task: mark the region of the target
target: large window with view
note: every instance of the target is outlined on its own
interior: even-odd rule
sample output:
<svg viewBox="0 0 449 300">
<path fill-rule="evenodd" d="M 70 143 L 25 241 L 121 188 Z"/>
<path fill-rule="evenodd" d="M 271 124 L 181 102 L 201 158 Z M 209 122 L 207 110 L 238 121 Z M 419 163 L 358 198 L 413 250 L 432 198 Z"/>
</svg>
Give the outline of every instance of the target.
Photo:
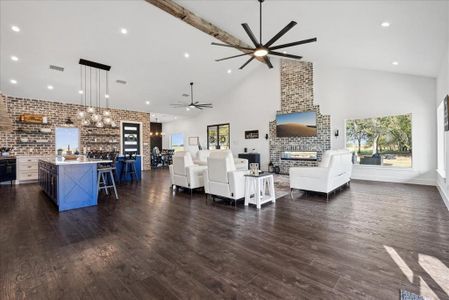
<svg viewBox="0 0 449 300">
<path fill-rule="evenodd" d="M 176 133 L 171 135 L 171 149 L 175 150 L 175 152 L 178 151 L 183 151 L 184 149 L 184 134 L 182 133 Z"/>
<path fill-rule="evenodd" d="M 374 118 L 346 120 L 346 148 L 353 153 L 353 160 L 355 164 L 391 167 L 412 168 L 412 114 L 404 114 L 406 115 L 387 116 Z"/>
</svg>

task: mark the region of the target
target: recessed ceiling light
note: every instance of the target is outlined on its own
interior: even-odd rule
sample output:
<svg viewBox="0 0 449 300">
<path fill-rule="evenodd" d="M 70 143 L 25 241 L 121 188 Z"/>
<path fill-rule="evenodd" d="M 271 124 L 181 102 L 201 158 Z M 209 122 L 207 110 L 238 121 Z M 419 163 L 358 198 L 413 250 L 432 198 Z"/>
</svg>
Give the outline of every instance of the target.
<svg viewBox="0 0 449 300">
<path fill-rule="evenodd" d="M 12 84 L 17 84 L 17 80 L 13 79 L 11 79 L 10 82 Z"/>
<path fill-rule="evenodd" d="M 14 61 L 18 61 L 19 60 L 17 56 L 11 56 L 11 60 Z"/>
<path fill-rule="evenodd" d="M 190 56 L 189 53 L 185 52 L 187 53 L 184 53 L 184 57 L 187 58 L 191 57 Z"/>
<path fill-rule="evenodd" d="M 186 107 L 186 111 L 190 111 L 190 108 L 188 107 Z"/>
<path fill-rule="evenodd" d="M 175 115 L 174 119 L 176 120 L 177 118 Z"/>
<path fill-rule="evenodd" d="M 79 94 L 83 94 L 83 90 L 79 90 L 78 92 Z"/>
<path fill-rule="evenodd" d="M 381 26 L 385 28 L 390 27 L 391 24 L 389 22 L 385 21 L 381 23 Z"/>
<path fill-rule="evenodd" d="M 105 98 L 108 99 L 110 98 L 109 94 L 105 94 Z"/>
<path fill-rule="evenodd" d="M 393 61 L 392 64 L 396 66 L 399 65 L 399 62 L 395 61 Z"/>
<path fill-rule="evenodd" d="M 283 54 L 287 54 L 287 51 L 283 51 Z"/>
<path fill-rule="evenodd" d="M 14 25 L 12 27 L 11 25 L 11 30 L 13 30 L 15 32 L 20 32 L 20 28 L 18 26 Z"/>
<path fill-rule="evenodd" d="M 228 74 L 231 74 L 232 72 L 231 68 L 230 70 L 229 68 L 227 71 Z"/>
<path fill-rule="evenodd" d="M 146 105 L 150 105 L 150 101 L 146 101 L 145 103 Z"/>
<path fill-rule="evenodd" d="M 120 31 L 122 34 L 127 34 L 128 32 L 129 31 L 125 28 L 121 28 Z"/>
<path fill-rule="evenodd" d="M 50 90 L 53 90 L 55 88 L 51 85 L 49 85 L 46 87 Z"/>
</svg>

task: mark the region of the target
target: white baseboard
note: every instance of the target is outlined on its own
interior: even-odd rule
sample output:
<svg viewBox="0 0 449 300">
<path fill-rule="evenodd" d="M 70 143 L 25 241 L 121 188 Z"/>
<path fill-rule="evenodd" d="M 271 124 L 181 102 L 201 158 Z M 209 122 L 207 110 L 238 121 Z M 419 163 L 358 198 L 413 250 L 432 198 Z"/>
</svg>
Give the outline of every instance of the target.
<svg viewBox="0 0 449 300">
<path fill-rule="evenodd" d="M 431 179 L 420 179 L 416 178 L 408 179 L 394 177 L 386 176 L 352 176 L 351 179 L 360 180 L 374 181 L 385 182 L 401 183 L 410 184 L 425 185 L 436 186 L 436 184 L 435 180 Z"/>
<path fill-rule="evenodd" d="M 445 189 L 438 184 L 437 187 L 438 190 L 448 210 L 449 210 L 449 196 L 446 192 Z"/>
</svg>

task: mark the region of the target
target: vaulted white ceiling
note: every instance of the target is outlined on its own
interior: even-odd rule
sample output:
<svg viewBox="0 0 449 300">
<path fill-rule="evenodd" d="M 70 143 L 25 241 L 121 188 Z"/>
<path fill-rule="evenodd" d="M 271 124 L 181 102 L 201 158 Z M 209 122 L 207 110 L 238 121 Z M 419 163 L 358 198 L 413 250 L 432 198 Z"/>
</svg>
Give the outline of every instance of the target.
<svg viewBox="0 0 449 300">
<path fill-rule="evenodd" d="M 188 82 L 196 82 L 195 100 L 211 102 L 237 85 L 239 81 L 255 72 L 273 72 L 255 61 L 242 71 L 237 70 L 245 58 L 216 63 L 214 59 L 239 53 L 233 50 L 210 46 L 214 39 L 142 0 L 125 1 L 1 1 L 0 46 L 0 89 L 9 95 L 76 103 L 81 102 L 78 93 L 80 81 L 78 59 L 84 58 L 113 66 L 110 73 L 112 107 L 164 113 L 162 120 L 171 118 L 168 114 L 189 115 L 184 109 L 169 108 L 170 103 L 190 100 L 181 95 L 189 92 Z M 425 76 L 436 76 L 444 52 L 448 44 L 448 1 L 295 1 L 267 0 L 264 5 L 264 38 L 269 39 L 291 20 L 296 20 L 299 24 L 283 37 L 279 43 L 314 37 L 319 38 L 317 43 L 286 49 L 289 53 L 303 55 L 305 60 L 325 64 L 404 73 Z M 178 2 L 196 13 L 246 42 L 250 43 L 240 24 L 248 22 L 254 31 L 258 35 L 258 1 L 196 0 Z M 64 72 L 51 71 L 49 64 L 65 67 Z M 384 20 L 392 23 L 388 29 L 379 26 Z M 21 32 L 15 32 L 10 29 L 12 25 L 20 26 Z M 115 83 L 116 79 L 127 80 L 126 86 Z M 129 31 L 126 35 L 119 32 L 122 27 Z M 20 60 L 12 61 L 10 56 L 17 56 Z M 10 84 L 11 79 L 17 80 L 17 84 Z M 48 85 L 54 86 L 54 90 L 47 90 Z M 393 66 L 392 61 L 398 61 L 399 65 Z M 184 58 L 186 51 L 191 57 Z"/>
</svg>

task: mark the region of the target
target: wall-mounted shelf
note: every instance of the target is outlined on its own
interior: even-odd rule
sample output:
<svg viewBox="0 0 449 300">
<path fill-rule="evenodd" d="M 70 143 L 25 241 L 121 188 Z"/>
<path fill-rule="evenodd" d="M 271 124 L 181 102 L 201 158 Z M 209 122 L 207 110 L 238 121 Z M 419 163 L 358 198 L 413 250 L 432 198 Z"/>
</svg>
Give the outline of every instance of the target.
<svg viewBox="0 0 449 300">
<path fill-rule="evenodd" d="M 18 134 L 29 134 L 44 135 L 48 135 L 53 133 L 51 132 L 45 132 L 37 131 L 33 131 L 21 130 L 19 129 L 14 131 Z"/>
<path fill-rule="evenodd" d="M 93 136 L 108 137 L 115 137 L 119 134 L 113 134 L 97 133 L 87 133 L 83 136 Z"/>
<path fill-rule="evenodd" d="M 19 124 L 28 125 L 42 126 L 47 125 L 53 125 L 50 123 L 39 123 L 25 122 L 16 120 L 15 123 Z"/>
<path fill-rule="evenodd" d="M 121 143 L 118 142 L 86 142 L 86 145 L 94 144 L 101 145 L 117 145 Z"/>
<path fill-rule="evenodd" d="M 20 142 L 20 141 L 15 144 L 20 145 L 50 145 L 55 143 L 47 142 Z"/>
<path fill-rule="evenodd" d="M 102 129 L 114 130 L 118 130 L 121 128 L 117 127 L 97 127 L 93 125 L 89 125 L 87 126 L 83 126 L 80 128 L 87 128 Z"/>
</svg>

